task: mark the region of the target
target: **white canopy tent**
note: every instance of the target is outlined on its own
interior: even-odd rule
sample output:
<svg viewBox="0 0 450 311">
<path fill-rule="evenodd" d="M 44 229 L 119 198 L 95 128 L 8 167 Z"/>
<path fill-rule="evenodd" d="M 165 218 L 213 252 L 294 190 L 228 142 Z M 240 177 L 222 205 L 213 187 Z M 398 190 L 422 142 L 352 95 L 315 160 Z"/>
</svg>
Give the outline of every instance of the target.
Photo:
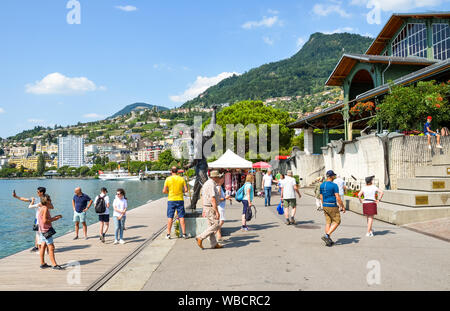
<svg viewBox="0 0 450 311">
<path fill-rule="evenodd" d="M 208 164 L 209 169 L 251 169 L 253 164 L 251 161 L 248 161 L 234 153 L 234 152 L 228 149 L 219 159 L 213 162 L 209 163 Z"/>
</svg>

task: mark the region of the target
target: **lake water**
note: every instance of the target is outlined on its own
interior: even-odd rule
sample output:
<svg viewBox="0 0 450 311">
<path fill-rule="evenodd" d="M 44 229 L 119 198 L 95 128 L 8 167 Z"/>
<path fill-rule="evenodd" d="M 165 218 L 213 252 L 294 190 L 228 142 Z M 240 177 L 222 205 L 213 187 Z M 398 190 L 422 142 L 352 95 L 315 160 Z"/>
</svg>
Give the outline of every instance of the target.
<svg viewBox="0 0 450 311">
<path fill-rule="evenodd" d="M 96 179 L 91 180 L 51 179 L 31 179 L 29 180 L 0 180 L 0 258 L 2 258 L 34 246 L 35 233 L 32 229 L 36 211 L 28 208 L 28 203 L 20 201 L 12 197 L 12 191 L 16 190 L 18 196 L 29 198 L 36 197 L 36 191 L 39 186 L 45 187 L 52 200 L 55 209 L 51 211 L 52 216 L 60 214 L 64 217 L 53 224 L 57 233 L 55 237 L 74 231 L 72 200 L 75 188 L 79 186 L 82 190 L 94 200 L 99 193 L 101 187 L 106 187 L 112 204 L 117 188 L 121 188 L 125 190 L 130 210 L 146 203 L 150 200 L 156 200 L 163 197 L 162 190 L 164 182 L 151 180 L 143 181 L 103 181 Z M 87 225 L 98 222 L 98 217 L 93 206 L 88 210 Z M 88 236 L 98 235 L 98 232 L 88 232 Z M 80 236 L 83 236 L 82 228 L 80 224 Z M 110 231 L 114 229 L 111 221 Z"/>
</svg>

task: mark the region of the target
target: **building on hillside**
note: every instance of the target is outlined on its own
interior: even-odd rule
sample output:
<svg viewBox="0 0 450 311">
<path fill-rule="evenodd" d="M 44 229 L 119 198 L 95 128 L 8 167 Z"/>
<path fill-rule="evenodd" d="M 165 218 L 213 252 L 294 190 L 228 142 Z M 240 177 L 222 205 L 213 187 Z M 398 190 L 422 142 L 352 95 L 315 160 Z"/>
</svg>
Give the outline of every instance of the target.
<svg viewBox="0 0 450 311">
<path fill-rule="evenodd" d="M 2 169 L 6 167 L 9 163 L 9 159 L 6 157 L 1 157 L 0 160 L 0 169 Z"/>
<path fill-rule="evenodd" d="M 24 167 L 26 169 L 36 171 L 38 166 L 38 156 L 32 156 L 24 158 L 22 157 L 18 158 L 14 158 L 14 157 L 9 159 L 9 164 L 13 164 L 16 165 L 16 168 L 19 169 L 22 167 Z"/>
<path fill-rule="evenodd" d="M 157 146 L 159 147 L 142 149 L 138 151 L 138 161 L 144 162 L 151 161 L 158 161 L 159 157 L 159 156 L 162 152 L 162 148 L 159 146 Z"/>
<path fill-rule="evenodd" d="M 321 147 L 326 146 L 330 141 L 329 129 L 343 129 L 344 133 L 341 137 L 346 141 L 352 140 L 354 130 L 361 130 L 367 128 L 367 122 L 374 116 L 366 115 L 351 115 L 349 110 L 359 102 L 371 101 L 378 105 L 390 89 L 389 81 L 396 85 L 406 86 L 415 84 L 419 81 L 433 80 L 444 82 L 450 80 L 450 12 L 440 12 L 438 13 L 421 13 L 393 14 L 366 52 L 365 54 L 353 54 L 347 53 L 343 55 L 328 79 L 325 85 L 342 87 L 344 92 L 344 100 L 319 112 L 304 116 L 296 122 L 289 124 L 289 128 L 303 128 L 305 133 L 305 152 L 318 154 L 322 153 Z M 319 136 L 313 133 L 313 129 L 320 129 L 324 132 Z M 383 125 L 379 123 L 376 128 L 378 133 L 383 132 Z"/>
<path fill-rule="evenodd" d="M 46 153 L 50 154 L 54 153 L 57 154 L 58 152 L 58 145 L 56 144 L 48 144 L 42 145 L 39 141 L 36 145 L 36 152 L 39 153 Z"/>
<path fill-rule="evenodd" d="M 58 139 L 58 167 L 68 166 L 77 168 L 83 166 L 85 161 L 84 160 L 84 139 L 80 137 L 76 136 L 70 136 L 64 137 L 60 136 Z"/>
<path fill-rule="evenodd" d="M 97 145 L 93 144 L 89 145 L 86 145 L 85 148 L 85 154 L 97 154 L 99 151 L 99 149 Z"/>
<path fill-rule="evenodd" d="M 12 157 L 18 157 L 25 158 L 29 155 L 32 154 L 33 150 L 32 147 L 11 147 L 9 151 L 9 156 Z"/>
</svg>

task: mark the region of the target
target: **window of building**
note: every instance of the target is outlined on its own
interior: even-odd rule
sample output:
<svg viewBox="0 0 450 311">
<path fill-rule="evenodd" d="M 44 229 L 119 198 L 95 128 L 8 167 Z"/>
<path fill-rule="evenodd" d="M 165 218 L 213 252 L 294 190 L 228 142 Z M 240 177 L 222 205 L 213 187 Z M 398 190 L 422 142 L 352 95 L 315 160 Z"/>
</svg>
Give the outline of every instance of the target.
<svg viewBox="0 0 450 311">
<path fill-rule="evenodd" d="M 425 23 L 412 23 L 407 25 L 408 29 L 409 56 L 414 56 L 427 58 L 427 29 Z"/>
<path fill-rule="evenodd" d="M 410 23 L 405 27 L 404 27 L 393 41 L 392 44 L 392 56 L 400 57 L 404 57 L 413 56 L 427 58 L 427 29 L 425 23 Z"/>
<path fill-rule="evenodd" d="M 405 26 L 402 30 L 393 41 L 392 46 L 392 56 L 399 57 L 407 57 L 407 29 Z"/>
<path fill-rule="evenodd" d="M 433 45 L 434 57 L 435 59 L 444 60 L 450 58 L 450 26 L 446 23 L 438 23 L 433 25 Z"/>
</svg>

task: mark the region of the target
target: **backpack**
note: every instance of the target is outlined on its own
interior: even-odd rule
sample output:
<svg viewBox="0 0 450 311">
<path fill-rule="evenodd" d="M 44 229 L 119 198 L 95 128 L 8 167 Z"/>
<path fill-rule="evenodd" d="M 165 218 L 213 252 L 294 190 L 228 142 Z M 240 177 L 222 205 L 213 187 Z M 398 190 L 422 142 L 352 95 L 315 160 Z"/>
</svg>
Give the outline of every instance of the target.
<svg viewBox="0 0 450 311">
<path fill-rule="evenodd" d="M 246 212 L 245 217 L 247 222 L 251 221 L 253 217 L 252 207 L 253 207 L 255 214 L 255 219 L 256 217 L 256 212 L 257 214 L 256 207 L 253 205 L 249 206 L 246 210 Z"/>
<path fill-rule="evenodd" d="M 245 184 L 236 192 L 235 199 L 238 202 L 242 202 L 242 199 L 243 201 L 245 195 L 244 192 Z"/>
<path fill-rule="evenodd" d="M 104 198 L 105 197 L 98 196 L 95 206 L 95 209 L 96 213 L 101 214 L 105 212 L 106 210 L 106 204 Z"/>
</svg>

